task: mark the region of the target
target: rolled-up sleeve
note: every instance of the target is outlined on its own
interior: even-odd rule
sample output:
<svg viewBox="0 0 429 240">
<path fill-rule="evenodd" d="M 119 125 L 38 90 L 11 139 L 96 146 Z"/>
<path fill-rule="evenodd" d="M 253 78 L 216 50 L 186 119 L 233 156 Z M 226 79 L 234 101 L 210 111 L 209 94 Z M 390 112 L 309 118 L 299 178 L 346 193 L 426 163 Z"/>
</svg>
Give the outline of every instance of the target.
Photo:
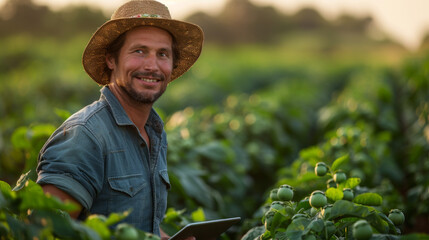
<svg viewBox="0 0 429 240">
<path fill-rule="evenodd" d="M 100 142 L 91 131 L 88 130 L 85 126 L 77 124 L 69 127 L 60 127 L 50 138 L 40 152 L 37 170 L 38 176 L 37 183 L 41 185 L 47 184 L 51 184 L 66 192 L 77 200 L 85 209 L 90 209 L 94 198 L 101 189 L 103 185 L 104 171 L 104 159 L 102 149 Z"/>
</svg>

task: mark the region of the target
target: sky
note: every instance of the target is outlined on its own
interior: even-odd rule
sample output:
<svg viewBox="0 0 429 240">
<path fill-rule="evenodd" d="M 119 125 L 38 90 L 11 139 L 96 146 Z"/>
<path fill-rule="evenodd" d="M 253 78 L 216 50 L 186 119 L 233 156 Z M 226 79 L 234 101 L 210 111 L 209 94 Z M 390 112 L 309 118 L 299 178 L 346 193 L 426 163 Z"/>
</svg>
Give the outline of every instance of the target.
<svg viewBox="0 0 429 240">
<path fill-rule="evenodd" d="M 372 16 L 376 24 L 392 38 L 401 43 L 411 50 L 417 49 L 426 33 L 429 33 L 429 0 L 249 0 L 258 5 L 270 5 L 282 12 L 290 14 L 295 12 L 303 7 L 313 7 L 322 13 L 322 15 L 328 19 L 333 19 L 342 13 L 346 13 L 361 16 Z M 168 6 L 173 18 L 182 19 L 191 13 L 200 10 L 204 11 L 208 13 L 215 14 L 221 10 L 228 0 L 157 0 Z M 127 0 L 33 0 L 34 2 L 46 4 L 55 9 L 61 8 L 69 4 L 90 4 L 102 8 L 109 15 L 122 3 Z M 5 0 L 0 0 L 1 6 Z"/>
</svg>

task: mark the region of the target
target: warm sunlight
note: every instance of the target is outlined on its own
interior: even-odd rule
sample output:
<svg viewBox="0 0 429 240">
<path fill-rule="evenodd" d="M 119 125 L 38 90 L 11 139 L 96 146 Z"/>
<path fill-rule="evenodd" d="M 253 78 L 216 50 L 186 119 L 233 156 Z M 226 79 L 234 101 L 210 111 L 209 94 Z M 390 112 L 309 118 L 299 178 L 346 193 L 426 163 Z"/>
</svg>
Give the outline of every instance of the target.
<svg viewBox="0 0 429 240">
<path fill-rule="evenodd" d="M 429 15 L 426 13 L 429 8 L 429 1 L 425 0 L 412 0 L 408 1 L 398 0 L 379 0 L 375 1 L 371 0 L 299 0 L 250 0 L 259 5 L 271 5 L 284 12 L 294 12 L 305 6 L 310 6 L 315 7 L 328 18 L 334 18 L 343 12 L 356 14 L 360 16 L 365 15 L 371 15 L 378 26 L 393 38 L 400 42 L 410 49 L 416 49 L 419 45 L 422 38 L 429 28 Z M 221 10 L 227 1 L 225 0 L 160 0 L 169 7 L 172 15 L 177 18 L 183 18 L 196 11 L 203 11 L 211 13 L 215 13 Z M 102 8 L 108 15 L 124 0 L 120 1 L 93 0 L 89 2 L 85 0 L 33 0 L 38 3 L 48 4 L 54 9 L 61 8 L 69 4 L 88 4 Z M 4 4 L 5 0 L 0 0 L 0 5 Z"/>
</svg>

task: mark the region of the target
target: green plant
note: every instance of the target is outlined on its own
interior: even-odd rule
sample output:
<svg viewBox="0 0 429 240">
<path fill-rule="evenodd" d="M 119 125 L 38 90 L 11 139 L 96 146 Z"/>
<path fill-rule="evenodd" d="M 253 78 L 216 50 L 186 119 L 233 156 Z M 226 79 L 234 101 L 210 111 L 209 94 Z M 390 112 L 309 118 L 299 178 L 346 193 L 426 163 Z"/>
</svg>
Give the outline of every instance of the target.
<svg viewBox="0 0 429 240">
<path fill-rule="evenodd" d="M 343 199 L 345 200 L 352 201 L 354 197 L 354 194 L 352 189 L 348 188 L 344 188 L 343 191 Z"/>
<path fill-rule="evenodd" d="M 316 164 L 315 170 L 315 174 L 318 176 L 325 176 L 328 170 L 328 169 L 325 163 L 324 162 L 320 162 Z"/>
<path fill-rule="evenodd" d="M 310 197 L 309 200 L 310 205 L 314 208 L 320 208 L 326 205 L 327 203 L 327 199 L 324 192 L 320 191 L 321 190 L 317 190 L 312 192 Z"/>
<path fill-rule="evenodd" d="M 370 224 L 365 220 L 357 220 L 353 225 L 353 237 L 357 240 L 365 240 L 370 239 L 373 234 L 373 232 Z"/>
<path fill-rule="evenodd" d="M 338 170 L 334 175 L 334 181 L 338 184 L 343 183 L 347 179 L 346 175 L 342 170 Z"/>
<path fill-rule="evenodd" d="M 49 239 L 65 239 L 88 240 L 115 239 L 121 240 L 141 239 L 150 238 L 155 240 L 160 238 L 149 233 L 146 233 L 131 226 L 119 222 L 128 215 L 128 212 L 120 213 L 113 213 L 108 216 L 98 215 L 90 215 L 84 222 L 73 220 L 67 212 L 75 210 L 75 206 L 70 203 L 64 203 L 49 194 L 45 194 L 40 186 L 29 179 L 30 172 L 22 175 L 13 189 L 5 181 L 0 181 L 0 239 L 4 240 Z"/>
<path fill-rule="evenodd" d="M 139 235 L 136 229 L 130 225 L 126 223 L 120 223 L 116 228 L 115 232 L 114 234 L 117 240 L 135 240 L 139 239 Z"/>
<path fill-rule="evenodd" d="M 389 213 L 388 218 L 397 226 L 399 226 L 403 224 L 405 220 L 405 217 L 402 211 L 398 209 L 392 209 Z"/>
<path fill-rule="evenodd" d="M 280 186 L 277 191 L 277 196 L 279 200 L 284 201 L 288 201 L 292 200 L 293 196 L 293 188 L 290 186 L 286 184 L 281 186 Z"/>
<path fill-rule="evenodd" d="M 263 229 L 258 226 L 253 227 L 243 236 L 242 240 L 248 240 L 257 238 L 262 240 L 269 239 L 343 239 L 341 238 L 361 240 L 373 238 L 378 239 L 399 239 L 401 232 L 397 225 L 391 219 L 392 213 L 399 214 L 394 216 L 400 218 L 400 214 L 396 210 L 392 210 L 389 217 L 380 209 L 381 203 L 380 198 L 383 198 L 379 194 L 371 192 L 365 192 L 363 187 L 359 187 L 360 179 L 356 178 L 348 178 L 338 183 L 336 187 L 331 187 L 327 189 L 325 194 L 322 190 L 314 190 L 308 199 L 308 196 L 298 202 L 290 201 L 277 201 L 271 202 L 270 207 L 265 209 L 265 213 L 262 217 Z M 330 166 L 331 171 L 326 173 L 331 176 L 339 172 L 337 168 L 345 163 L 348 157 L 340 157 Z M 353 194 L 351 189 L 357 189 L 358 194 L 354 199 L 353 196 L 346 196 L 350 193 Z M 425 236 L 417 236 L 417 239 L 424 239 Z M 317 170 L 312 172 L 317 175 Z"/>
</svg>

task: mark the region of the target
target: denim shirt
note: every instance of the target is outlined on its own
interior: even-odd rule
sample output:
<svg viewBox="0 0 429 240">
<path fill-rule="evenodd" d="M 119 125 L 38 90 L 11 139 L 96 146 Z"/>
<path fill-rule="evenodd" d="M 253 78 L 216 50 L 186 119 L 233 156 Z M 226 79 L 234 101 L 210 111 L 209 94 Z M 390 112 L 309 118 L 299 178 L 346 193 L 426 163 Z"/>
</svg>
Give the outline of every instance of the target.
<svg viewBox="0 0 429 240">
<path fill-rule="evenodd" d="M 150 151 L 137 128 L 129 118 L 117 99 L 107 87 L 102 87 L 101 96 L 99 100 L 87 106 L 67 119 L 51 136 L 40 151 L 37 169 L 38 176 L 37 183 L 42 184 L 52 184 L 75 198 L 83 207 L 85 211 L 91 214 L 102 214 L 107 216 L 113 212 L 121 212 L 133 209 L 124 221 L 144 231 L 160 235 L 159 226 L 165 214 L 167 203 L 167 192 L 170 188 L 166 159 L 167 147 L 167 140 L 162 121 L 153 108 L 145 127 L 151 143 Z"/>
</svg>

